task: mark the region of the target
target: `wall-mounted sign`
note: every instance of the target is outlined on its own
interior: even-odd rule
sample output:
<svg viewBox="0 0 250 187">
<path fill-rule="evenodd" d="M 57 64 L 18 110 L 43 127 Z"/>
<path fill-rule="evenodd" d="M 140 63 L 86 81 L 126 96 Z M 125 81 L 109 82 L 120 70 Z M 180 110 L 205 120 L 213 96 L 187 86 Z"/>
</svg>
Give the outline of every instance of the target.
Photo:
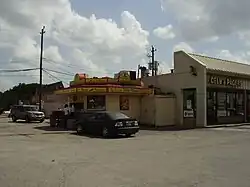
<svg viewBox="0 0 250 187">
<path fill-rule="evenodd" d="M 114 93 L 121 94 L 119 93 L 136 94 L 151 94 L 153 93 L 153 89 L 145 88 L 131 88 L 113 87 L 83 87 L 79 88 L 65 89 L 55 91 L 54 93 L 57 94 L 65 94 L 82 93 L 105 93 L 103 94 L 110 93 Z"/>
<path fill-rule="evenodd" d="M 64 89 L 58 90 L 53 93 L 57 94 L 66 94 L 75 93 L 76 92 L 76 88 L 71 88 L 69 89 Z"/>
<path fill-rule="evenodd" d="M 184 118 L 193 118 L 194 116 L 194 111 L 192 110 L 184 110 Z"/>
<path fill-rule="evenodd" d="M 235 87 L 237 88 L 242 87 L 243 82 L 244 81 L 236 78 L 230 77 L 225 77 L 219 76 L 209 75 L 208 78 L 208 84 L 215 85 L 230 87 Z"/>
<path fill-rule="evenodd" d="M 94 87 L 91 87 L 87 88 L 77 88 L 77 92 L 81 92 L 90 93 L 88 92 L 95 93 L 106 93 L 107 92 L 107 88 L 102 88 Z"/>
<path fill-rule="evenodd" d="M 110 87 L 108 90 L 109 93 L 131 93 L 146 94 L 150 94 L 152 93 L 152 89 L 148 89 L 132 88 L 124 88 Z"/>
<path fill-rule="evenodd" d="M 129 110 L 129 97 L 127 96 L 120 96 L 120 110 Z"/>
</svg>

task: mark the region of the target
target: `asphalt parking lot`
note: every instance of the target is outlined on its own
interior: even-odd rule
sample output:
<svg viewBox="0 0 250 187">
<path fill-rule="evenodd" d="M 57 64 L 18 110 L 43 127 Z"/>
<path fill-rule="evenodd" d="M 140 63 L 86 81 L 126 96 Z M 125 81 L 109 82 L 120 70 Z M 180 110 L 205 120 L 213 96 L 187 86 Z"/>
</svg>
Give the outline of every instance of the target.
<svg viewBox="0 0 250 187">
<path fill-rule="evenodd" d="M 137 187 L 141 186 L 146 187 L 209 187 L 213 186 L 224 187 L 249 187 L 250 181 L 250 127 L 245 127 L 187 130 L 185 131 L 154 131 L 142 130 L 137 136 L 130 138 L 102 139 L 97 137 L 83 136 L 77 136 L 72 132 L 58 131 L 47 128 L 48 124 L 46 122 L 42 124 L 34 123 L 12 123 L 4 118 L 0 118 L 0 187 L 14 187 L 18 186 L 23 187 L 54 187 L 59 186 L 76 187 L 80 186 L 89 187 Z"/>
</svg>

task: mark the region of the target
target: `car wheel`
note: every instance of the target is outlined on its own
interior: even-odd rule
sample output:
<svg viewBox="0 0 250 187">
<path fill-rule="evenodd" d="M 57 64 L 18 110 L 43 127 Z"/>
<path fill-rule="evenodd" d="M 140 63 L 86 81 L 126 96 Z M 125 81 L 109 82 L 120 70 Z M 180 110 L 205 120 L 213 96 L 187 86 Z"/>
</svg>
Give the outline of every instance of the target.
<svg viewBox="0 0 250 187">
<path fill-rule="evenodd" d="M 44 122 L 44 119 L 43 119 L 38 122 L 42 123 Z"/>
<path fill-rule="evenodd" d="M 13 122 L 16 122 L 17 120 L 15 116 L 13 114 L 11 117 Z"/>
<path fill-rule="evenodd" d="M 109 131 L 107 127 L 103 127 L 102 131 L 102 135 L 105 139 L 106 138 L 109 136 Z"/>
<path fill-rule="evenodd" d="M 26 115 L 25 120 L 28 124 L 30 121 L 29 117 L 27 116 Z"/>
<path fill-rule="evenodd" d="M 78 135 L 82 134 L 83 130 L 82 125 L 80 124 L 78 124 L 76 128 L 77 134 L 80 134 Z"/>
</svg>

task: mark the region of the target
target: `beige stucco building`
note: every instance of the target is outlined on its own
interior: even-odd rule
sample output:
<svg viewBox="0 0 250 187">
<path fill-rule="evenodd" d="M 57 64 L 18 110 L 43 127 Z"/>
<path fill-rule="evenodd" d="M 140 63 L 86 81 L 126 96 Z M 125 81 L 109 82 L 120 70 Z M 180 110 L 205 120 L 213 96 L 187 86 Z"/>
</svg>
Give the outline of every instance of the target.
<svg viewBox="0 0 250 187">
<path fill-rule="evenodd" d="M 174 68 L 170 73 L 151 77 L 147 77 L 143 79 L 144 84 L 148 86 L 152 85 L 156 88 L 160 89 L 162 93 L 175 95 L 175 99 L 171 98 L 175 101 L 175 106 L 169 105 L 165 105 L 162 110 L 173 114 L 174 125 L 186 127 L 200 127 L 217 124 L 228 123 L 240 123 L 249 122 L 250 118 L 250 66 L 245 64 L 219 59 L 196 54 L 192 54 L 182 51 L 174 52 Z M 159 103 L 160 105 L 164 105 L 164 103 Z"/>
<path fill-rule="evenodd" d="M 141 124 L 157 126 L 177 126 L 187 128 L 194 127 L 203 127 L 209 125 L 250 122 L 250 66 L 245 64 L 214 58 L 196 54 L 187 53 L 183 51 L 174 52 L 174 67 L 170 73 L 161 75 L 146 77 L 141 80 L 133 78 L 134 79 L 105 78 L 83 78 L 80 80 L 78 76 L 70 87 L 56 91 L 52 100 L 57 99 L 60 103 L 55 104 L 54 108 L 59 107 L 62 101 L 74 104 L 76 109 L 82 110 L 99 110 L 120 111 L 139 120 Z M 119 84 L 120 81 L 125 81 L 126 84 Z M 137 85 L 125 85 L 134 83 Z M 141 81 L 144 84 L 137 84 Z"/>
</svg>

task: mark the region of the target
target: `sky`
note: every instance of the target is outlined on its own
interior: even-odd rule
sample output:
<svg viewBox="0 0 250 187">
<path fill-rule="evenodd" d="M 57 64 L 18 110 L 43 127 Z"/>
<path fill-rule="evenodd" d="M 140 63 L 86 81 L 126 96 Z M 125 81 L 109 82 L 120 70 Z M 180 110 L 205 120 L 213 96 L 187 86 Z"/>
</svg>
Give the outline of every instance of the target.
<svg viewBox="0 0 250 187">
<path fill-rule="evenodd" d="M 246 63 L 250 63 L 250 10 L 250 0 L 222 0 L 218 1 L 212 0 L 119 0 L 93 0 L 89 1 L 85 0 L 1 0 L 0 13 L 0 70 L 35 68 L 39 68 L 40 42 L 40 31 L 43 25 L 46 31 L 44 38 L 43 82 L 47 84 L 60 80 L 66 84 L 70 82 L 76 73 L 86 73 L 92 76 L 112 76 L 120 70 L 136 70 L 138 64 L 145 65 L 150 61 L 147 55 L 152 44 L 157 48 L 156 59 L 160 64 L 159 73 L 167 73 L 173 66 L 173 52 L 179 50 L 211 56 Z M 28 72 L 8 73 L 0 71 L 0 91 L 4 91 L 20 83 L 28 83 L 39 82 L 39 69 Z"/>
</svg>

